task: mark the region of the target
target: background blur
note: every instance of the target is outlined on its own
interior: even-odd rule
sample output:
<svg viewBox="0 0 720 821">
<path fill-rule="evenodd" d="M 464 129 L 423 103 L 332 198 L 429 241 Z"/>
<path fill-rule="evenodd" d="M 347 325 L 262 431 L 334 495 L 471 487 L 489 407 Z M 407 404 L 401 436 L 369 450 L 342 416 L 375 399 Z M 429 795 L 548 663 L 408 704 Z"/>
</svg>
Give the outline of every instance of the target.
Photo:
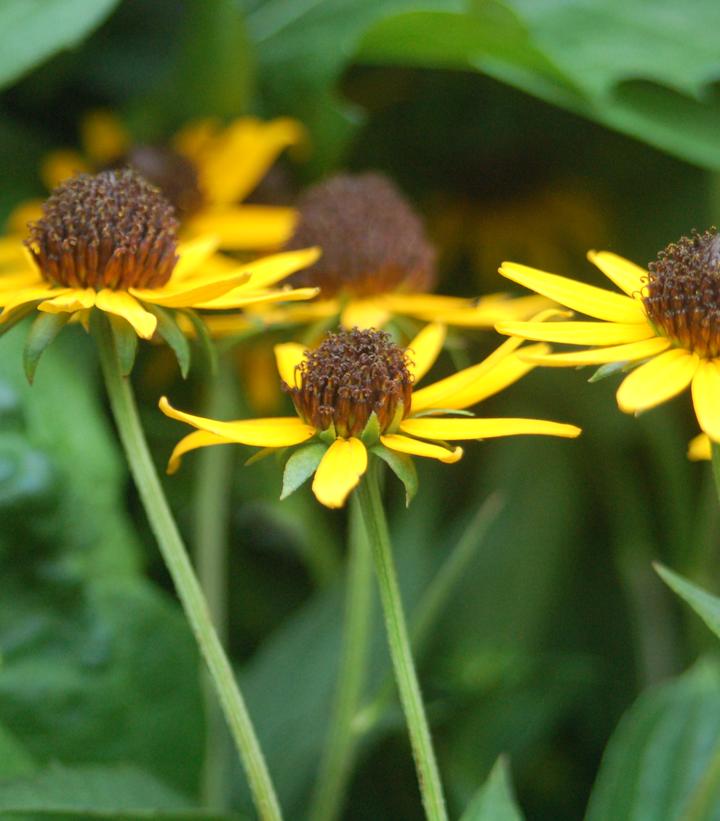
<svg viewBox="0 0 720 821">
<path fill-rule="evenodd" d="M 39 166 L 49 149 L 77 146 L 82 115 L 97 108 L 116 111 L 138 141 L 159 142 L 197 116 L 295 116 L 309 129 L 311 149 L 307 162 L 280 161 L 287 198 L 335 169 L 379 169 L 392 176 L 422 212 L 441 256 L 439 292 L 474 295 L 508 288 L 495 269 L 504 258 L 600 283 L 584 255 L 589 248 L 615 250 L 644 266 L 668 242 L 720 219 L 720 5 L 700 0 L 690 9 L 669 0 L 271 0 L 247 3 L 219 0 L 0 0 L 0 221 L 23 199 L 44 195 Z M 433 625 L 418 662 L 452 814 L 459 816 L 502 752 L 508 754 L 517 801 L 528 819 L 577 819 L 587 811 L 592 819 L 677 818 L 690 782 L 708 767 L 720 729 L 720 671 L 712 655 L 716 640 L 662 585 L 650 566 L 656 559 L 718 593 L 718 514 L 709 468 L 685 461 L 686 442 L 697 433 L 686 398 L 632 420 L 616 410 L 614 377 L 587 386 L 590 371 L 537 371 L 487 405 L 487 415 L 530 415 L 581 424 L 585 434 L 576 442 L 527 438 L 469 445 L 460 466 L 422 465 L 420 492 L 408 511 L 396 481 L 388 482 L 393 534 L 407 605 L 412 608 L 485 498 L 497 492 L 505 504 Z M 198 659 L 123 464 L 100 389 L 93 349 L 83 332 L 65 334 L 45 355 L 32 390 L 21 373 L 22 330 L 14 330 L 0 344 L 0 816 L 16 808 L 75 818 L 94 801 L 119 815 L 127 803 L 195 816 L 202 767 L 204 723 Z M 280 470 L 272 459 L 244 468 L 249 451 L 236 450 L 228 589 L 231 647 L 288 819 L 303 818 L 324 738 L 340 642 L 345 513 L 321 510 L 306 488 L 280 504 Z M 344 817 L 355 820 L 420 818 L 421 810 L 401 712 L 391 701 L 364 740 Z M 183 408 L 197 407 L 198 374 L 184 384 L 159 352 L 145 346 L 134 375 L 158 464 L 163 466 L 179 430 L 156 411 L 157 396 L 166 392 Z M 181 524 L 190 536 L 194 457 L 166 484 Z M 454 336 L 457 361 L 473 361 L 499 343 L 493 332 Z M 373 686 L 387 679 L 389 664 L 378 617 L 373 654 Z M 229 775 L 231 808 L 253 817 L 240 769 Z"/>
</svg>

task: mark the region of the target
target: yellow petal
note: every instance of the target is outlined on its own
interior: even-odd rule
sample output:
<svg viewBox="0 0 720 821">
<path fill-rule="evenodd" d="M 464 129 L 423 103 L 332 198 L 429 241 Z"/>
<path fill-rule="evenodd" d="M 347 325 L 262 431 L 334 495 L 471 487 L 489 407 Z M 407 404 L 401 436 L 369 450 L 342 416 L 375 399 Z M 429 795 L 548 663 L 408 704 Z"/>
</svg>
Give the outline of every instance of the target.
<svg viewBox="0 0 720 821">
<path fill-rule="evenodd" d="M 57 150 L 48 154 L 42 162 L 40 173 L 43 182 L 48 190 L 52 190 L 63 182 L 80 173 L 86 173 L 91 170 L 85 160 L 78 152 L 71 150 Z"/>
<path fill-rule="evenodd" d="M 145 339 L 149 339 L 153 336 L 157 323 L 156 317 L 144 309 L 136 299 L 127 292 L 104 289 L 97 293 L 95 297 L 95 304 L 97 308 L 105 312 L 120 316 L 129 322 L 139 336 Z"/>
<path fill-rule="evenodd" d="M 437 323 L 432 323 L 425 326 L 408 345 L 407 349 L 411 364 L 409 369 L 415 383 L 419 382 L 422 378 L 432 367 L 440 353 L 446 338 L 447 331 L 445 326 Z"/>
<path fill-rule="evenodd" d="M 446 440 L 481 439 L 517 435 L 537 434 L 576 438 L 582 430 L 576 426 L 544 420 L 515 418 L 502 419 L 452 418 L 411 418 L 404 419 L 400 426 L 402 431 L 413 436 L 438 440 Z"/>
<path fill-rule="evenodd" d="M 382 300 L 369 298 L 371 299 L 351 299 L 343 309 L 340 320 L 343 327 L 349 329 L 356 327 L 362 329 L 380 329 L 386 324 L 391 315 L 389 311 Z"/>
<path fill-rule="evenodd" d="M 278 253 L 260 258 L 242 266 L 239 270 L 250 275 L 247 287 L 253 290 L 266 288 L 277 283 L 292 274 L 308 267 L 314 263 L 321 255 L 321 249 L 317 247 L 312 247 L 303 249 Z"/>
<path fill-rule="evenodd" d="M 617 392 L 617 399 L 620 409 L 628 413 L 637 413 L 662 403 L 677 395 L 689 386 L 698 368 L 700 361 L 696 355 L 680 349 L 672 349 L 661 354 L 640 366 L 625 378 Z"/>
<path fill-rule="evenodd" d="M 350 492 L 356 487 L 367 468 L 367 452 L 363 443 L 355 437 L 349 439 L 337 438 L 323 456 L 316 471 L 312 486 L 312 490 L 319 502 L 330 508 L 339 508 L 343 506 Z"/>
<path fill-rule="evenodd" d="M 389 311 L 398 314 L 414 315 L 424 319 L 428 316 L 432 317 L 436 314 L 458 310 L 468 309 L 474 304 L 473 300 L 467 298 L 423 293 L 387 293 L 382 296 L 383 301 Z M 496 304 L 507 300 L 505 295 L 499 294 L 485 297 L 479 301 L 489 304 Z"/>
<path fill-rule="evenodd" d="M 164 396 L 159 403 L 160 410 L 168 416 L 197 428 L 223 437 L 232 442 L 261 447 L 283 447 L 299 444 L 311 438 L 315 433 L 315 429 L 301 421 L 298 417 L 268 418 L 231 421 L 227 422 L 200 417 L 185 413 L 173 408 Z"/>
<path fill-rule="evenodd" d="M 252 306 L 260 306 L 280 302 L 304 301 L 314 298 L 319 293 L 319 289 L 315 287 L 295 289 L 286 288 L 257 292 L 249 291 L 243 288 L 237 288 L 220 297 L 207 302 L 196 303 L 194 307 L 205 310 L 222 310 Z"/>
<path fill-rule="evenodd" d="M 93 161 L 96 166 L 102 167 L 126 154 L 130 144 L 130 137 L 120 121 L 112 112 L 104 110 L 96 110 L 88 113 L 83 117 L 80 127 L 81 142 L 86 153 Z"/>
<path fill-rule="evenodd" d="M 641 294 L 642 290 L 648 279 L 648 271 L 620 256 L 610 252 L 600 252 L 590 251 L 587 255 L 590 262 L 596 265 L 610 280 L 624 291 L 628 296 L 633 297 Z"/>
<path fill-rule="evenodd" d="M 198 430 L 184 437 L 175 447 L 169 459 L 168 464 L 166 469 L 168 474 L 173 474 L 179 469 L 182 458 L 187 452 L 203 447 L 224 444 L 235 444 L 231 440 L 215 434 Z"/>
<path fill-rule="evenodd" d="M 46 285 L 38 284 L 37 286 L 16 290 L 10 290 L 6 292 L 0 291 L 0 306 L 4 308 L 2 315 L 0 315 L 0 323 L 7 320 L 10 311 L 28 303 L 37 302 L 67 293 L 68 289 L 51 288 Z"/>
<path fill-rule="evenodd" d="M 28 223 L 36 221 L 42 217 L 42 207 L 44 200 L 38 199 L 32 199 L 21 203 L 13 209 L 8 218 L 6 225 L 8 232 L 19 234 L 23 236 L 27 234 Z"/>
<path fill-rule="evenodd" d="M 221 248 L 232 251 L 268 250 L 282 246 L 291 236 L 297 220 L 297 212 L 294 208 L 268 205 L 226 205 L 204 209 L 192 218 L 186 226 L 187 230 L 194 234 L 212 234 L 217 237 Z"/>
<path fill-rule="evenodd" d="M 199 267 L 211 257 L 218 249 L 218 237 L 206 235 L 180 243 L 178 247 L 178 261 L 172 273 L 171 282 L 175 283 L 195 274 Z"/>
<path fill-rule="evenodd" d="M 619 323 L 645 323 L 646 315 L 641 302 L 623 295 L 575 281 L 571 279 L 510 262 L 505 262 L 500 269 L 500 273 L 512 280 L 567 307 L 593 317 Z"/>
<path fill-rule="evenodd" d="M 381 443 L 391 450 L 412 455 L 436 459 L 442 462 L 450 464 L 458 461 L 462 458 L 463 450 L 460 446 L 450 449 L 434 444 L 422 441 L 398 434 L 388 434 L 380 437 Z"/>
<path fill-rule="evenodd" d="M 520 352 L 519 356 L 523 359 L 538 365 L 556 367 L 591 365 L 597 365 L 615 362 L 630 362 L 645 359 L 663 352 L 671 346 L 671 342 L 663 337 L 656 337 L 643 341 L 603 348 L 594 348 L 588 350 L 554 354 L 540 354 L 531 352 L 529 348 Z"/>
<path fill-rule="evenodd" d="M 210 278 L 197 281 L 192 278 L 187 278 L 184 284 L 174 286 L 170 285 L 155 289 L 144 289 L 130 288 L 129 293 L 141 300 L 149 303 L 171 308 L 194 307 L 223 296 L 247 281 L 247 274 L 238 273 L 232 276 L 223 276 L 219 278 Z"/>
<path fill-rule="evenodd" d="M 647 323 L 626 324 L 611 322 L 501 322 L 495 327 L 500 333 L 532 340 L 584 345 L 616 345 L 644 340 L 656 336 L 654 329 Z"/>
<path fill-rule="evenodd" d="M 296 387 L 296 367 L 303 361 L 307 348 L 299 343 L 289 342 L 275 345 L 274 350 L 278 372 L 282 380 L 290 387 Z"/>
<path fill-rule="evenodd" d="M 92 289 L 73 289 L 58 296 L 41 302 L 38 306 L 38 310 L 49 313 L 73 313 L 80 310 L 92 308 L 95 303 L 96 292 Z"/>
<path fill-rule="evenodd" d="M 476 300 L 418 294 L 389 295 L 384 298 L 394 314 L 404 314 L 428 321 L 435 321 L 448 325 L 472 328 L 492 328 L 500 321 L 516 319 L 520 320 L 528 318 L 551 303 L 544 297 L 534 296 L 511 299 L 505 294 L 490 295 Z M 438 301 L 433 305 L 434 300 Z"/>
<path fill-rule="evenodd" d="M 693 461 L 708 460 L 712 458 L 711 440 L 707 434 L 702 433 L 692 439 L 688 447 L 687 458 Z"/>
<path fill-rule="evenodd" d="M 706 361 L 700 363 L 692 381 L 692 392 L 693 402 L 697 418 L 701 428 L 713 441 L 720 442 L 720 362 L 716 360 Z"/>
</svg>

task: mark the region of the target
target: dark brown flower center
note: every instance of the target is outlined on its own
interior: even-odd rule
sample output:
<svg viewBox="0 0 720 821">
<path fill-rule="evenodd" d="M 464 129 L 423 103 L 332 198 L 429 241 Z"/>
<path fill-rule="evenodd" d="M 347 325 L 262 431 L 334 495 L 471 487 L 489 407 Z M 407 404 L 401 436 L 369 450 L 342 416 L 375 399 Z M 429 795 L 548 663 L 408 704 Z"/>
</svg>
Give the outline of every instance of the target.
<svg viewBox="0 0 720 821">
<path fill-rule="evenodd" d="M 649 266 L 649 277 L 643 300 L 648 316 L 658 330 L 678 345 L 703 357 L 715 357 L 720 355 L 720 236 L 714 228 L 701 234 L 695 231 L 691 235 L 667 246 Z"/>
<path fill-rule="evenodd" d="M 113 168 L 131 167 L 150 183 L 158 188 L 174 207 L 179 218 L 185 219 L 200 210 L 205 203 L 196 167 L 191 161 L 170 149 L 165 147 L 139 144 L 132 147 L 124 157 L 113 163 Z"/>
<path fill-rule="evenodd" d="M 43 277 L 50 283 L 65 287 L 125 290 L 130 287 L 157 288 L 167 283 L 177 261 L 177 223 L 173 207 L 157 189 L 132 170 L 114 171 L 110 170 L 94 175 L 82 174 L 58 186 L 44 204 L 42 218 L 29 226 L 30 236 L 26 243 Z"/>
<path fill-rule="evenodd" d="M 322 431 L 333 425 L 338 436 L 357 436 L 364 430 L 372 413 L 376 413 L 381 431 L 387 430 L 391 423 L 407 416 L 411 409 L 412 380 L 406 351 L 392 342 L 388 333 L 374 330 L 355 330 L 328 334 L 318 349 L 307 352 L 304 361 L 296 368 L 295 385 L 290 386 L 283 383 L 283 389 L 290 393 L 298 414 L 309 424 Z"/>
<path fill-rule="evenodd" d="M 323 295 L 328 296 L 344 292 L 358 297 L 397 290 L 410 291 L 426 291 L 433 285 L 435 252 L 427 240 L 421 220 L 401 194 L 387 178 L 374 172 L 357 175 L 340 174 L 309 189 L 299 201 L 299 220 L 294 234 L 285 247 L 289 249 L 299 249 L 317 245 L 324 251 L 316 263 L 295 278 L 298 285 L 320 286 Z"/>
</svg>

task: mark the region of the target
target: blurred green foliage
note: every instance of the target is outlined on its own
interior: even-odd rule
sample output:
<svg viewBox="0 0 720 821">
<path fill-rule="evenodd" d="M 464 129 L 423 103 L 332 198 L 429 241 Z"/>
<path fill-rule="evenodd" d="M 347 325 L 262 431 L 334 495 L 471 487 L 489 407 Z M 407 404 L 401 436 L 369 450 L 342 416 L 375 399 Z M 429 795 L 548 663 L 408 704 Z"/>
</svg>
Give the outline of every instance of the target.
<svg viewBox="0 0 720 821">
<path fill-rule="evenodd" d="M 119 111 L 137 139 L 159 141 L 196 116 L 295 115 L 309 127 L 314 155 L 298 175 L 309 180 L 342 167 L 383 169 L 415 196 L 441 249 L 443 292 L 471 294 L 503 288 L 484 259 L 526 253 L 522 261 L 598 281 L 583 255 L 587 245 L 601 244 L 644 263 L 669 241 L 718 219 L 718 94 L 717 3 L 703 0 L 691 11 L 671 2 L 356 0 L 235 2 L 231 0 L 122 0 L 118 3 L 2 0 L 0 9 L 0 217 L 29 195 L 43 195 L 38 166 L 49 148 L 77 145 L 80 116 L 99 106 Z M 587 373 L 537 372 L 486 405 L 488 414 L 559 418 L 585 427 L 580 441 L 504 441 L 470 446 L 460 465 L 419 465 L 418 496 L 407 510 L 402 486 L 390 476 L 387 491 L 405 601 L 413 613 L 483 500 L 497 492 L 505 503 L 428 635 L 418 660 L 453 817 L 465 820 L 538 819 L 622 819 L 719 818 L 717 771 L 720 684 L 715 639 L 657 578 L 650 563 L 658 560 L 688 577 L 670 585 L 715 625 L 718 603 L 696 585 L 718 592 L 719 517 L 708 470 L 685 461 L 686 442 L 695 432 L 686 402 L 679 401 L 636 420 L 620 416 L 613 397 L 616 376 L 586 386 Z M 0 817 L 101 817 L 216 818 L 199 809 L 204 727 L 198 659 L 119 455 L 97 380 L 94 353 L 82 329 L 66 332 L 44 355 L 31 389 L 20 365 L 24 327 L 0 341 Z M 230 648 L 288 818 L 303 818 L 324 741 L 340 649 L 345 516 L 320 510 L 305 487 L 281 503 L 282 470 L 273 458 L 242 468 L 243 451 L 233 472 L 229 570 Z M 352 820 L 419 818 L 421 811 L 401 715 L 392 699 L 365 732 L 344 816 Z M 196 373 L 185 384 L 165 370 L 158 351 L 140 349 L 135 377 L 158 465 L 176 441 L 177 429 L 154 410 L 161 391 L 197 407 L 202 386 Z M 182 528 L 191 534 L 194 457 L 167 484 Z M 367 704 L 388 681 L 389 662 L 376 606 Z M 240 767 L 229 773 L 231 817 L 253 817 Z M 497 343 L 490 334 L 452 337 L 456 357 L 478 357 Z M 567 192 L 568 206 L 556 207 L 556 192 Z"/>
</svg>

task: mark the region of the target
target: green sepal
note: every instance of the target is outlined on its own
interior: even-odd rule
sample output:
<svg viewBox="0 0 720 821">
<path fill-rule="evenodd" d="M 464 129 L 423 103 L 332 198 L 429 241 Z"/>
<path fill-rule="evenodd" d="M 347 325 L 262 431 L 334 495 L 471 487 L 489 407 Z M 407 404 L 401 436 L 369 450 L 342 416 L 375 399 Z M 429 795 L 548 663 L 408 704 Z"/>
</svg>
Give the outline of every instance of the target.
<svg viewBox="0 0 720 821">
<path fill-rule="evenodd" d="M 108 317 L 112 331 L 114 343 L 122 375 L 128 377 L 132 370 L 134 365 L 138 347 L 138 338 L 136 332 L 128 322 L 121 317 L 109 314 Z"/>
<path fill-rule="evenodd" d="M 615 362 L 607 363 L 599 367 L 588 380 L 589 383 L 594 383 L 620 372 L 625 371 L 630 363 L 626 361 Z"/>
<path fill-rule="evenodd" d="M 191 323 L 193 327 L 198 345 L 200 356 L 199 364 L 205 371 L 211 375 L 215 375 L 217 371 L 217 355 L 216 350 L 206 325 L 198 314 L 194 311 L 190 309 L 178 309 L 178 312 L 183 314 Z"/>
<path fill-rule="evenodd" d="M 191 350 L 189 341 L 177 324 L 173 312 L 159 306 L 148 304 L 144 305 L 157 319 L 157 332 L 172 350 L 176 358 L 183 380 L 187 377 L 191 360 Z"/>
<path fill-rule="evenodd" d="M 328 446 L 332 444 L 338 436 L 337 435 L 334 424 L 331 424 L 329 428 L 323 431 L 318 431 L 316 435 L 321 441 L 325 442 Z"/>
<path fill-rule="evenodd" d="M 418 412 L 412 414 L 412 418 L 418 418 L 429 417 L 442 414 L 443 415 L 449 415 L 469 417 L 474 417 L 475 413 L 471 411 L 458 409 L 444 408 L 433 408 L 425 411 Z"/>
<path fill-rule="evenodd" d="M 381 431 L 378 418 L 375 412 L 373 411 L 370 416 L 360 438 L 367 448 L 370 448 L 379 443 L 380 439 Z"/>
<path fill-rule="evenodd" d="M 407 454 L 397 452 L 386 448 L 383 444 L 379 444 L 371 448 L 371 452 L 384 461 L 403 484 L 406 492 L 406 506 L 409 506 L 418 489 L 418 479 L 415 465 L 412 458 Z"/>
<path fill-rule="evenodd" d="M 397 431 L 404 417 L 405 413 L 404 402 L 399 402 L 392 419 L 389 425 L 385 431 L 389 433 L 393 433 Z"/>
<path fill-rule="evenodd" d="M 306 482 L 315 471 L 328 448 L 324 442 L 314 442 L 298 449 L 291 454 L 285 466 L 283 477 L 283 485 L 280 500 L 285 499 Z"/>
<path fill-rule="evenodd" d="M 279 448 L 267 447 L 259 450 L 246 459 L 243 465 L 247 467 L 256 463 L 277 452 Z"/>
<path fill-rule="evenodd" d="M 38 302 L 31 302 L 11 310 L 9 318 L 0 325 L 0 336 L 5 334 L 37 309 Z"/>
<path fill-rule="evenodd" d="M 37 366 L 43 353 L 70 319 L 71 314 L 66 312 L 56 314 L 48 313 L 39 313 L 37 317 L 32 324 L 23 351 L 23 365 L 28 382 L 32 384 Z"/>
</svg>

